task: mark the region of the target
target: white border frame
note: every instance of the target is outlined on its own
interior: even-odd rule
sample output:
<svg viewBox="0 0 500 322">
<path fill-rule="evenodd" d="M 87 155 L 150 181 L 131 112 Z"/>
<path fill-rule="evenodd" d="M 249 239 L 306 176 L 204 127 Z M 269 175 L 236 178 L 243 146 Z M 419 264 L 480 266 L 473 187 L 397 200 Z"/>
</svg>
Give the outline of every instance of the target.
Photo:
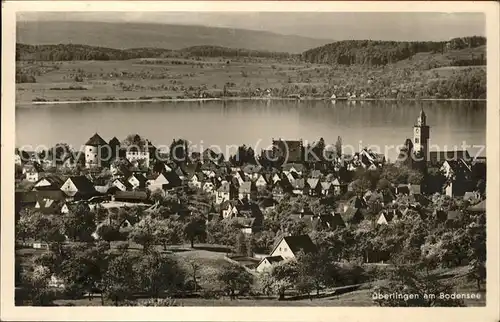
<svg viewBox="0 0 500 322">
<path fill-rule="evenodd" d="M 497 170 L 499 166 L 499 34 L 499 3 L 494 1 L 476 1 L 434 2 L 430 1 L 406 2 L 380 1 L 364 2 L 254 1 L 237 2 L 229 1 L 180 1 L 176 2 L 102 1 L 14 1 L 2 3 L 2 72 L 1 147 L 3 151 L 1 162 L 1 259 L 1 320 L 62 321 L 80 320 L 97 321 L 132 321 L 137 320 L 166 321 L 339 321 L 367 319 L 381 321 L 414 321 L 422 319 L 461 321 L 481 321 L 496 322 L 500 320 L 499 304 L 499 197 L 499 174 Z M 161 11 L 272 11 L 276 12 L 293 11 L 297 12 L 326 11 L 403 12 L 475 12 L 484 13 L 486 18 L 487 50 L 487 148 L 488 171 L 487 186 L 487 211 L 488 216 L 487 233 L 488 270 L 487 285 L 487 306 L 483 308 L 425 308 L 331 307 L 278 307 L 274 308 L 254 307 L 173 307 L 165 308 L 107 307 L 15 307 L 13 295 L 14 245 L 14 201 L 14 160 L 11 153 L 14 149 L 15 91 L 15 34 L 16 12 L 21 11 Z"/>
</svg>

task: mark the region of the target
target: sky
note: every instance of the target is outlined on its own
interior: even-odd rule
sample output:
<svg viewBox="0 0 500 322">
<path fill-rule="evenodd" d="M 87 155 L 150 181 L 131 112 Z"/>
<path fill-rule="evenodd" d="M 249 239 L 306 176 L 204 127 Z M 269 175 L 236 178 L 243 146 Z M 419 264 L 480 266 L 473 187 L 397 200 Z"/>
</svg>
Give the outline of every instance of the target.
<svg viewBox="0 0 500 322">
<path fill-rule="evenodd" d="M 20 13 L 17 19 L 22 20 L 88 21 L 153 23 L 195 25 L 268 31 L 281 34 L 296 35 L 316 38 L 340 40 L 355 39 L 394 40 L 447 40 L 451 38 L 476 35 L 485 37 L 485 16 L 480 13 L 450 13 L 408 12 L 400 13 L 392 12 L 388 13 L 378 12 L 285 12 L 191 12 L 39 12 L 35 13 Z"/>
</svg>

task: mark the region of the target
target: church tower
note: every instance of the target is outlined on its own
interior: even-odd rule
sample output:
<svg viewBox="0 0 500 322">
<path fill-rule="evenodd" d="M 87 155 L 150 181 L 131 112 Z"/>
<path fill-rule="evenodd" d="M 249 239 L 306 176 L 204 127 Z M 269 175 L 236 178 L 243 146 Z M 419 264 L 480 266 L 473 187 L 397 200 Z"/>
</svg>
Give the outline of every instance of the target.
<svg viewBox="0 0 500 322">
<path fill-rule="evenodd" d="M 428 154 L 430 130 L 429 126 L 426 123 L 426 115 L 422 109 L 417 119 L 417 123 L 414 127 L 414 144 L 413 149 L 417 155 L 423 156 L 425 162 L 426 160 L 427 162 Z"/>
</svg>

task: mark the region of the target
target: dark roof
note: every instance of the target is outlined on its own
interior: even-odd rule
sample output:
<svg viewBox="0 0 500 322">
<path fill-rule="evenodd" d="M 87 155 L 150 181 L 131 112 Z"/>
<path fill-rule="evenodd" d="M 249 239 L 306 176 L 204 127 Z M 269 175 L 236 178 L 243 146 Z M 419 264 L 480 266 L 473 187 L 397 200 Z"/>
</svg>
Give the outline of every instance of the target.
<svg viewBox="0 0 500 322">
<path fill-rule="evenodd" d="M 430 151 L 429 154 L 429 161 L 432 163 L 442 163 L 445 161 L 457 161 L 460 159 L 470 160 L 470 156 L 467 150 L 457 150 L 453 151 Z"/>
<path fill-rule="evenodd" d="M 271 264 L 283 261 L 284 260 L 282 256 L 278 255 L 280 256 L 270 256 L 264 258 Z"/>
<path fill-rule="evenodd" d="M 121 142 L 115 137 L 114 137 L 109 141 L 109 145 L 113 147 L 120 146 L 121 146 Z"/>
<path fill-rule="evenodd" d="M 81 192 L 94 192 L 95 190 L 93 183 L 85 176 L 81 175 L 82 176 L 73 176 L 69 178 L 73 183 L 80 193 Z"/>
<path fill-rule="evenodd" d="M 90 146 L 103 146 L 107 145 L 106 141 L 100 136 L 96 133 L 85 143 L 85 145 Z"/>
<path fill-rule="evenodd" d="M 55 175 L 47 175 L 49 176 L 45 176 L 37 181 L 35 184 L 35 187 L 40 181 L 45 180 L 49 182 L 50 186 L 48 186 L 36 187 L 36 190 L 59 190 L 64 182 L 59 176 Z"/>
<path fill-rule="evenodd" d="M 316 250 L 316 246 L 312 241 L 309 235 L 300 235 L 298 236 L 288 236 L 283 238 L 286 242 L 290 248 L 291 251 L 295 254 L 299 252 L 299 251 L 303 251 L 304 253 L 308 253 L 315 252 Z"/>
<path fill-rule="evenodd" d="M 148 200 L 148 196 L 146 192 L 142 191 L 116 191 L 115 195 L 115 199 L 128 200 Z"/>
</svg>

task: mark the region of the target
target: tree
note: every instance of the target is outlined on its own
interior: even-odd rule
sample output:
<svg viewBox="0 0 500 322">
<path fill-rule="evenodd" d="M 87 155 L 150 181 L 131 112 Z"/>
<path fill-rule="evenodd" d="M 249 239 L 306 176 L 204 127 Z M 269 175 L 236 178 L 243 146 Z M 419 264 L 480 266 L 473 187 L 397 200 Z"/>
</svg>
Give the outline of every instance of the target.
<svg viewBox="0 0 500 322">
<path fill-rule="evenodd" d="M 247 243 L 245 235 L 241 232 L 237 235 L 235 250 L 237 254 L 242 255 L 246 255 L 247 253 Z"/>
<path fill-rule="evenodd" d="M 166 250 L 168 244 L 173 245 L 180 244 L 182 239 L 182 224 L 177 220 L 168 218 L 170 219 L 167 219 L 156 221 L 156 225 L 154 233 L 155 240 L 159 243 L 163 245 L 164 250 Z"/>
<path fill-rule="evenodd" d="M 188 269 L 193 280 L 194 292 L 196 292 L 198 287 L 198 274 L 200 270 L 202 267 L 200 263 L 193 259 L 187 259 L 186 262 L 187 267 L 188 265 Z"/>
<path fill-rule="evenodd" d="M 76 207 L 75 209 L 70 211 L 62 216 L 62 222 L 63 230 L 68 238 L 74 241 L 90 241 L 93 239 L 92 234 L 96 228 L 95 221 L 96 223 L 95 217 L 93 212 L 91 212 L 88 206 L 80 203 Z"/>
<path fill-rule="evenodd" d="M 200 216 L 201 215 L 192 215 L 185 224 L 184 228 L 184 232 L 185 238 L 189 240 L 191 244 L 191 248 L 194 248 L 194 243 L 195 239 L 203 239 L 206 235 L 206 224 L 205 219 Z"/>
<path fill-rule="evenodd" d="M 50 304 L 51 300 L 51 294 L 48 286 L 51 274 L 49 268 L 42 266 L 38 265 L 34 267 L 32 272 L 28 272 L 24 274 L 22 278 L 27 289 L 32 306 L 45 306 Z"/>
<path fill-rule="evenodd" d="M 335 148 L 336 154 L 339 158 L 340 157 L 342 156 L 342 139 L 339 135 L 335 144 Z"/>
<path fill-rule="evenodd" d="M 418 274 L 409 267 L 396 267 L 389 278 L 389 282 L 387 286 L 379 286 L 374 289 L 374 294 L 387 294 L 418 295 L 410 297 L 396 297 L 382 298 L 378 297 L 374 298 L 374 302 L 380 306 L 398 307 L 449 307 L 464 306 L 463 301 L 440 296 L 441 293 L 448 294 L 452 293 L 451 287 L 440 283 L 436 278 L 425 277 Z"/>
<path fill-rule="evenodd" d="M 135 289 L 135 275 L 133 267 L 134 266 L 134 262 L 128 253 L 124 253 L 112 259 L 104 276 L 102 288 L 104 296 L 108 299 L 113 301 L 114 305 L 118 306 L 119 303 L 131 298 Z"/>
<path fill-rule="evenodd" d="M 217 278 L 221 283 L 223 287 L 226 294 L 229 294 L 231 300 L 238 296 L 243 294 L 249 291 L 251 286 L 253 282 L 252 275 L 246 271 L 243 267 L 235 264 L 228 264 L 223 267 L 218 274 Z M 236 291 L 238 292 L 236 295 Z"/>
<path fill-rule="evenodd" d="M 146 216 L 135 225 L 132 228 L 129 235 L 129 239 L 134 242 L 143 246 L 143 250 L 145 253 L 149 251 L 151 246 L 155 240 L 155 231 L 157 227 L 157 221 L 151 218 L 151 216 Z"/>
<path fill-rule="evenodd" d="M 170 156 L 171 160 L 177 163 L 187 162 L 189 152 L 188 149 L 188 141 L 183 139 L 174 140 L 176 139 L 174 139 L 170 146 L 169 153 L 170 151 Z"/>
<path fill-rule="evenodd" d="M 263 287 L 265 292 L 274 293 L 279 295 L 279 300 L 284 300 L 285 296 L 285 291 L 290 288 L 294 286 L 298 276 L 298 270 L 297 263 L 294 259 L 290 261 L 284 261 L 279 263 L 272 267 L 269 273 L 265 273 L 261 275 L 261 284 Z"/>
<path fill-rule="evenodd" d="M 316 289 L 316 293 L 318 296 L 322 286 L 333 285 L 335 280 L 338 276 L 338 268 L 334 263 L 334 261 L 327 249 L 322 248 L 316 252 L 314 252 L 305 254 L 301 252 L 297 257 L 298 269 L 298 276 L 303 288 L 302 291 L 313 289 Z"/>
<path fill-rule="evenodd" d="M 168 256 L 155 252 L 151 252 L 144 255 L 135 263 L 134 270 L 136 274 L 138 283 L 148 294 L 154 297 L 159 297 L 160 294 L 166 291 L 171 293 L 176 290 L 178 285 L 183 285 L 184 277 L 176 262 Z"/>
</svg>

